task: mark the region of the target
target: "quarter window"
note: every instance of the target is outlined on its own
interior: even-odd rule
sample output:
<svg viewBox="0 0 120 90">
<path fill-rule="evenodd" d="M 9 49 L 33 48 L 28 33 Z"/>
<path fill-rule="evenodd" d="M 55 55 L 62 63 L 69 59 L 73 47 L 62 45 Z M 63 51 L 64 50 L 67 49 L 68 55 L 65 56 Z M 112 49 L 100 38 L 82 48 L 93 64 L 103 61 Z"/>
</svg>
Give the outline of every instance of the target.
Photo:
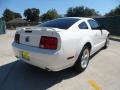
<svg viewBox="0 0 120 90">
<path fill-rule="evenodd" d="M 79 24 L 79 28 L 82 29 L 88 29 L 88 27 L 86 23 L 85 22 L 81 22 L 83 23 Z"/>
<path fill-rule="evenodd" d="M 95 20 L 88 20 L 88 22 L 90 25 L 92 29 L 98 29 L 99 25 Z"/>
</svg>

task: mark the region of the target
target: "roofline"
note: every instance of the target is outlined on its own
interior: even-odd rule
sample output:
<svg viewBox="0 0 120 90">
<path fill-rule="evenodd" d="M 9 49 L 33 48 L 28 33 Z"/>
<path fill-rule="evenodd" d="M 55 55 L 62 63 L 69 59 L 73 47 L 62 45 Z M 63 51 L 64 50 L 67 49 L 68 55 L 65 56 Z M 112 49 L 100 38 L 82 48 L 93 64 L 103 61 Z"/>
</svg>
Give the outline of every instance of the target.
<svg viewBox="0 0 120 90">
<path fill-rule="evenodd" d="M 88 19 L 86 20 L 91 19 L 92 19 L 94 18 L 84 17 L 62 17 L 65 18 L 71 18 L 82 19 Z"/>
</svg>

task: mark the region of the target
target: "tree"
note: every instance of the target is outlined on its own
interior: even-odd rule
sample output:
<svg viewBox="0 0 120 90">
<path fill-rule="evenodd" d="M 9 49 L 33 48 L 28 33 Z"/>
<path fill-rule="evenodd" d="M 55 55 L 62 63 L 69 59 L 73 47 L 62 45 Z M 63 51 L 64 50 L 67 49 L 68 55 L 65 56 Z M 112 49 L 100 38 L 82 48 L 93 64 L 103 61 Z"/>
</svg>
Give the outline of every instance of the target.
<svg viewBox="0 0 120 90">
<path fill-rule="evenodd" d="M 60 17 L 60 16 L 55 9 L 51 9 L 46 12 L 46 13 L 41 16 L 41 20 L 44 21 L 55 19 L 59 17 Z"/>
<path fill-rule="evenodd" d="M 3 13 L 3 19 L 4 17 L 5 21 L 9 21 L 16 18 L 22 18 L 21 14 L 19 13 L 14 12 L 8 9 L 5 9 Z"/>
<path fill-rule="evenodd" d="M 17 18 L 22 18 L 21 14 L 19 13 L 15 13 L 14 11 L 14 17 Z"/>
<path fill-rule="evenodd" d="M 120 5 L 119 5 L 114 9 L 113 9 L 109 12 L 104 15 L 106 16 L 113 16 L 120 15 Z"/>
<path fill-rule="evenodd" d="M 14 15 L 12 11 L 8 9 L 5 9 L 4 14 L 3 12 L 3 16 L 5 20 L 5 21 L 9 21 L 13 19 L 14 19 Z"/>
<path fill-rule="evenodd" d="M 66 16 L 69 17 L 85 17 L 94 16 L 98 16 L 100 14 L 98 12 L 93 9 L 87 8 L 89 7 L 80 6 L 78 7 L 70 7 L 67 11 L 67 12 Z"/>
<path fill-rule="evenodd" d="M 24 12 L 24 16 L 25 16 L 27 21 L 34 22 L 38 22 L 39 20 L 39 16 L 40 12 L 39 9 L 33 8 L 30 9 L 30 8 L 26 9 Z"/>
</svg>

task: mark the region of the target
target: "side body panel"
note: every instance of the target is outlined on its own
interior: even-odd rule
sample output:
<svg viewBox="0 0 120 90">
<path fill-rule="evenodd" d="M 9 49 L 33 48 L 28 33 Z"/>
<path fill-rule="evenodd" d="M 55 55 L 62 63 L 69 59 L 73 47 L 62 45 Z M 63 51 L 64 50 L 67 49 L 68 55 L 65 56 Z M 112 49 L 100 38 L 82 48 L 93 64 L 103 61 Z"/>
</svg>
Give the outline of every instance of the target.
<svg viewBox="0 0 120 90">
<path fill-rule="evenodd" d="M 104 46 L 106 40 L 107 34 L 108 36 L 108 31 L 104 30 L 92 30 L 88 22 L 86 21 L 88 20 L 80 20 L 80 21 L 76 23 L 70 28 L 68 28 L 70 29 L 59 33 L 61 38 L 61 45 L 64 51 L 64 56 L 65 54 L 66 59 L 70 57 L 73 57 L 74 55 L 74 58 L 68 60 L 68 63 L 70 63 L 74 64 L 78 57 L 81 51 L 85 44 L 89 42 L 91 44 L 91 48 L 90 55 L 94 54 L 96 52 L 101 48 Z M 81 22 L 82 22 L 85 21 L 88 26 L 88 29 L 81 30 L 78 26 Z"/>
</svg>

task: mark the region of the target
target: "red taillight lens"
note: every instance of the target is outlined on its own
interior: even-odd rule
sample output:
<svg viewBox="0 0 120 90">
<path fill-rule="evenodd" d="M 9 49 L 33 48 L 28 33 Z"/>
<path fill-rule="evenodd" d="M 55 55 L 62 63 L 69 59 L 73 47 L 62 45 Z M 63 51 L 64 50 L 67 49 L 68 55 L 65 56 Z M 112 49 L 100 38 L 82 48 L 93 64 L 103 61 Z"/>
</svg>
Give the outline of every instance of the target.
<svg viewBox="0 0 120 90">
<path fill-rule="evenodd" d="M 15 38 L 14 39 L 16 43 L 19 43 L 20 35 L 21 34 L 15 34 Z"/>
<path fill-rule="evenodd" d="M 40 48 L 53 49 L 57 49 L 58 39 L 54 37 L 42 36 L 40 42 L 40 46 L 39 44 Z"/>
</svg>

